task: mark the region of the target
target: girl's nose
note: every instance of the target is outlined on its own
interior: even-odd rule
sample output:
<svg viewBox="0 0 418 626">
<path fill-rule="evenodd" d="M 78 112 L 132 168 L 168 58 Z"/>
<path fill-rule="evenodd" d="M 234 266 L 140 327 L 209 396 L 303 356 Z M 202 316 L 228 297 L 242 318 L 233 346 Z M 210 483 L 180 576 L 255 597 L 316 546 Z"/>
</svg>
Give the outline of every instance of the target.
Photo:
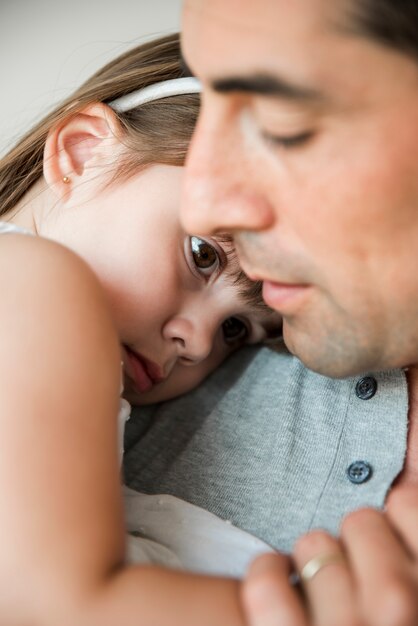
<svg viewBox="0 0 418 626">
<path fill-rule="evenodd" d="M 213 326 L 209 323 L 200 319 L 200 323 L 196 323 L 192 320 L 185 317 L 178 316 L 170 319 L 165 325 L 163 329 L 163 335 L 165 339 L 171 342 L 175 345 L 177 356 L 196 364 L 208 357 L 212 350 L 215 334 Z"/>
</svg>

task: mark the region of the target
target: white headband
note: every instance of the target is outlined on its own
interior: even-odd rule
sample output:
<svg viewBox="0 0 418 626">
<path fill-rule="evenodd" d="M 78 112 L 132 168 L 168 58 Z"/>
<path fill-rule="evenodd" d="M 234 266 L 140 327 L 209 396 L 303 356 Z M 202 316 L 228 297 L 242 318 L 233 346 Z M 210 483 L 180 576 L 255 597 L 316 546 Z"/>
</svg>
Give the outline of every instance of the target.
<svg viewBox="0 0 418 626">
<path fill-rule="evenodd" d="M 108 104 L 116 112 L 123 113 L 143 104 L 159 99 L 177 95 L 197 93 L 201 93 L 201 85 L 197 78 L 191 77 L 187 77 L 158 82 L 116 99 Z"/>
</svg>

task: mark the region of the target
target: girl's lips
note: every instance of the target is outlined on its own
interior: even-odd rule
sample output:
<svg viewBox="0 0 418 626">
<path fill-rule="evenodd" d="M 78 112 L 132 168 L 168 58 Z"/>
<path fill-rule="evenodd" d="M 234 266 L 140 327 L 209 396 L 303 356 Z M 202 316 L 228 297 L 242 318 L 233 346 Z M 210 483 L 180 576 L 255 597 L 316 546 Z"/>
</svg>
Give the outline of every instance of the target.
<svg viewBox="0 0 418 626">
<path fill-rule="evenodd" d="M 301 284 L 279 283 L 264 280 L 263 283 L 262 295 L 265 303 L 282 314 L 289 314 L 293 312 L 301 302 L 302 298 L 306 295 L 310 288 L 310 285 L 306 284 Z"/>
<path fill-rule="evenodd" d="M 149 390 L 164 379 L 160 367 L 153 362 L 148 360 L 140 354 L 125 346 L 125 348 L 129 361 L 130 369 L 129 367 L 130 373 L 138 390 L 143 393 Z"/>
</svg>

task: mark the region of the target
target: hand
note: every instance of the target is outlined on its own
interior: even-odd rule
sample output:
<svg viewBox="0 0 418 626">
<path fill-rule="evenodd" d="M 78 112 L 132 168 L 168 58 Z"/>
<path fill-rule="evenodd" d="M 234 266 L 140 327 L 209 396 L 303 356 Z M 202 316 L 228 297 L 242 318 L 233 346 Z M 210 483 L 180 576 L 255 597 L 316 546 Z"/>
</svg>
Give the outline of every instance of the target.
<svg viewBox="0 0 418 626">
<path fill-rule="evenodd" d="M 313 624 L 323 626 L 344 626 L 360 624 L 354 620 L 353 590 L 350 573 L 343 557 L 343 551 L 339 541 L 322 531 L 315 531 L 301 537 L 295 547 L 293 558 L 294 567 L 290 558 L 280 554 L 261 555 L 251 566 L 242 589 L 244 610 L 250 626 L 309 626 Z M 289 577 L 295 566 L 300 573 L 306 564 L 319 555 L 339 555 L 339 560 L 327 565 L 309 581 L 303 584 L 303 588 L 292 584 Z"/>
<path fill-rule="evenodd" d="M 292 571 L 292 563 L 290 558 L 282 554 L 276 554 L 268 553 L 257 558 L 251 565 L 242 586 L 242 602 L 248 625 L 253 626 L 304 626 L 308 624 L 305 613 L 305 609 L 297 589 L 290 583 L 289 578 Z"/>
<path fill-rule="evenodd" d="M 418 488 L 397 488 L 390 496 L 385 514 L 371 509 L 357 511 L 347 516 L 342 525 L 340 541 L 321 531 L 316 531 L 303 536 L 295 545 L 294 560 L 298 571 L 302 570 L 305 564 L 318 555 L 331 554 L 345 556 L 345 561 L 334 562 L 325 566 L 314 576 L 304 583 L 304 600 L 289 583 L 290 562 L 286 557 L 273 555 L 263 556 L 254 563 L 243 586 L 243 601 L 250 626 L 344 626 L 348 625 L 365 626 L 418 626 Z"/>
<path fill-rule="evenodd" d="M 418 622 L 418 487 L 403 487 L 394 489 L 388 499 L 385 513 L 367 510 L 350 515 L 342 527 L 342 540 L 345 546 L 358 589 L 358 604 L 363 621 L 359 622 L 372 626 L 416 626 Z"/>
</svg>

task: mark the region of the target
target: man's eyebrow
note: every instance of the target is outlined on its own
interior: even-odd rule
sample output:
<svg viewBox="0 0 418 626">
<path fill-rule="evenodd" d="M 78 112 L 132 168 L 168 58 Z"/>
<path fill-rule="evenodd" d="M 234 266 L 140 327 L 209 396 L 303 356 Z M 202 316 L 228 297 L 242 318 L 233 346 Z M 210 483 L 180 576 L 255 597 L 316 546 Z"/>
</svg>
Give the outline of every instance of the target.
<svg viewBox="0 0 418 626">
<path fill-rule="evenodd" d="M 228 93 L 239 92 L 270 96 L 276 97 L 282 99 L 311 102 L 318 102 L 324 100 L 324 94 L 315 89 L 300 86 L 289 81 L 278 77 L 267 74 L 254 74 L 246 76 L 233 76 L 215 79 L 211 80 L 211 86 L 216 92 L 224 94 Z"/>
</svg>

